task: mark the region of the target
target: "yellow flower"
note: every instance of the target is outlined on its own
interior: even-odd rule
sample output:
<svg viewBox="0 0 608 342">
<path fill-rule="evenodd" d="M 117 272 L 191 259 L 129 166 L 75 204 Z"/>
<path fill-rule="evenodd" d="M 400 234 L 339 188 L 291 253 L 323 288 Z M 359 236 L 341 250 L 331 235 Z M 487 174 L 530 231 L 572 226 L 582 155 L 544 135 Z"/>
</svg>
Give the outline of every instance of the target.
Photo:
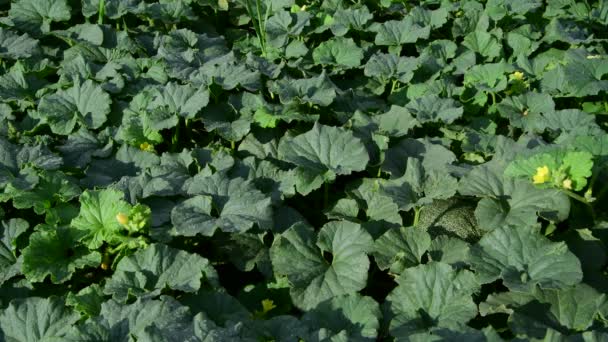
<svg viewBox="0 0 608 342">
<path fill-rule="evenodd" d="M 154 150 L 154 146 L 146 142 L 143 143 L 139 145 L 140 149 L 144 151 L 153 152 Z"/>
<path fill-rule="evenodd" d="M 273 301 L 273 300 L 268 299 L 264 299 L 261 303 L 262 303 L 262 312 L 265 313 L 269 312 L 270 311 L 275 308 L 276 308 L 276 306 Z"/>
<path fill-rule="evenodd" d="M 123 213 L 120 213 L 116 215 L 116 220 L 122 225 L 126 225 L 129 221 L 129 219 L 127 215 Z"/>
<path fill-rule="evenodd" d="M 546 166 L 539 167 L 536 169 L 536 173 L 533 177 L 533 183 L 536 184 L 542 184 L 550 180 L 550 173 L 549 168 L 545 165 Z"/>
<path fill-rule="evenodd" d="M 566 190 L 571 190 L 572 188 L 572 180 L 570 179 L 565 179 L 562 183 L 563 188 L 568 189 Z"/>
<path fill-rule="evenodd" d="M 523 72 L 519 71 L 514 71 L 510 76 L 511 79 L 514 80 L 521 81 L 523 80 L 525 76 Z"/>
</svg>

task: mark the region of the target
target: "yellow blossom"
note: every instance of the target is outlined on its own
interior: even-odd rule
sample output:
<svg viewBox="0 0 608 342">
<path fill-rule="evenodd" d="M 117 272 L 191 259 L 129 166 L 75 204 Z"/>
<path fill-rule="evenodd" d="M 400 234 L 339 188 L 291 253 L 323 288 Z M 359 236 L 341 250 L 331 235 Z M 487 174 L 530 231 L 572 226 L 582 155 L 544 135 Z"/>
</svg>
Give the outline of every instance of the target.
<svg viewBox="0 0 608 342">
<path fill-rule="evenodd" d="M 519 71 L 514 71 L 510 76 L 511 79 L 514 80 L 521 81 L 523 80 L 525 76 L 523 72 Z"/>
<path fill-rule="evenodd" d="M 536 184 L 542 184 L 550 180 L 550 173 L 549 168 L 545 165 L 546 166 L 539 167 L 536 169 L 536 173 L 533 177 L 533 183 Z"/>
<path fill-rule="evenodd" d="M 264 314 L 270 311 L 275 308 L 276 308 L 276 306 L 273 301 L 273 300 L 268 299 L 264 299 L 261 303 L 262 303 L 262 311 Z"/>
<path fill-rule="evenodd" d="M 563 188 L 568 189 L 566 190 L 571 190 L 572 188 L 572 180 L 570 179 L 567 179 L 563 180 L 562 184 Z"/>
<path fill-rule="evenodd" d="M 126 225 L 129 221 L 129 219 L 127 215 L 123 213 L 120 213 L 116 215 L 116 220 L 122 225 Z"/>
<path fill-rule="evenodd" d="M 146 142 L 143 143 L 139 145 L 140 149 L 144 151 L 148 151 L 150 152 L 154 151 L 154 146 Z"/>
</svg>

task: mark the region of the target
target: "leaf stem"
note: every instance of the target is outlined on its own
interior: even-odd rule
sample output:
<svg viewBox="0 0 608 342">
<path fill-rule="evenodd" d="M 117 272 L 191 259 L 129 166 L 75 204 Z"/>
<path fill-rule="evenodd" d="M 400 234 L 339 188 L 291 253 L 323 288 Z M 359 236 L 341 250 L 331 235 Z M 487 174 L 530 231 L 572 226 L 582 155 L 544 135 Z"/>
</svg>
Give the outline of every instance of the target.
<svg viewBox="0 0 608 342">
<path fill-rule="evenodd" d="M 562 189 L 563 192 L 567 195 L 573 199 L 578 201 L 584 204 L 591 206 L 591 204 L 588 200 L 583 197 L 569 190 Z"/>
<path fill-rule="evenodd" d="M 390 94 L 393 94 L 396 89 L 397 91 L 398 82 L 399 84 L 398 80 L 393 80 L 392 82 L 391 91 L 390 89 Z"/>
<path fill-rule="evenodd" d="M 105 14 L 105 0 L 101 0 L 99 1 L 98 16 L 98 23 L 99 25 L 103 25 Z"/>
<path fill-rule="evenodd" d="M 231 150 L 233 150 L 234 152 L 235 148 L 235 141 L 233 140 L 230 141 Z"/>
<path fill-rule="evenodd" d="M 494 92 L 490 92 L 490 93 L 492 100 L 492 104 L 493 106 L 496 105 L 496 96 Z"/>
<path fill-rule="evenodd" d="M 420 217 L 420 213 L 422 209 L 422 207 L 414 207 L 414 218 L 413 225 L 414 227 L 418 225 Z"/>
</svg>

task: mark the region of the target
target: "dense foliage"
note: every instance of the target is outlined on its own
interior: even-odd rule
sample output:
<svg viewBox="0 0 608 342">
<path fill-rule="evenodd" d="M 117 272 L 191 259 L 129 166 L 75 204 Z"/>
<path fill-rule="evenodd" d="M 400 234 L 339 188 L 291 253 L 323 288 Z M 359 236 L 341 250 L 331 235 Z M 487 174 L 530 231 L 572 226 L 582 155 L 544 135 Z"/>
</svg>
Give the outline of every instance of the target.
<svg viewBox="0 0 608 342">
<path fill-rule="evenodd" d="M 293 0 L 0 0 L 0 341 L 495 341 L 499 340 L 608 341 L 608 169 L 608 1 L 543 0 L 316 0 L 308 2 Z"/>
</svg>

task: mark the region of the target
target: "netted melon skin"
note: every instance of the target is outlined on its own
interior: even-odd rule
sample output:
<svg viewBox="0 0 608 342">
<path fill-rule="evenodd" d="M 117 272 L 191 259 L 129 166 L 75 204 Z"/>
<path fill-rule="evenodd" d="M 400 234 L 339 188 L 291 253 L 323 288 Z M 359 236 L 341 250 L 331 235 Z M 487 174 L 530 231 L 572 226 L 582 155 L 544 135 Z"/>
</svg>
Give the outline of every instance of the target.
<svg viewBox="0 0 608 342">
<path fill-rule="evenodd" d="M 484 232 L 479 228 L 475 218 L 475 205 L 465 200 L 454 198 L 446 200 L 436 200 L 432 203 L 423 207 L 419 217 L 418 227 L 426 229 L 432 238 L 442 235 L 459 238 L 468 242 L 474 243 L 480 239 Z"/>
</svg>

